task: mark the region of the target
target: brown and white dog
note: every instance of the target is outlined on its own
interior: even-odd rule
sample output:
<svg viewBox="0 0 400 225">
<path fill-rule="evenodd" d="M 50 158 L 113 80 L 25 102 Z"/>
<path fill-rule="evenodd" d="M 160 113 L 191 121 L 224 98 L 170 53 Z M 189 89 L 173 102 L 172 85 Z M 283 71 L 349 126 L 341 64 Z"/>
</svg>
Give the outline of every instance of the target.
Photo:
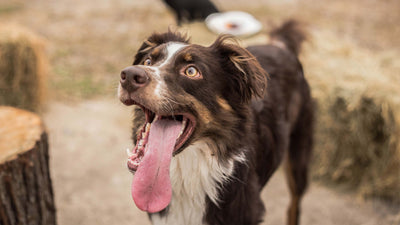
<svg viewBox="0 0 400 225">
<path fill-rule="evenodd" d="M 128 167 L 134 174 L 132 186 L 132 197 L 138 208 L 149 213 L 153 224 L 193 225 L 206 224 L 213 225 L 258 224 L 262 221 L 265 210 L 260 195 L 261 190 L 282 161 L 286 162 L 286 169 L 291 195 L 288 224 L 293 225 L 298 224 L 300 201 L 307 185 L 307 171 L 312 147 L 313 107 L 309 87 L 304 77 L 302 67 L 297 57 L 304 36 L 295 21 L 290 21 L 271 32 L 271 44 L 267 45 L 251 46 L 245 49 L 230 41 L 231 37 L 221 36 L 211 45 L 207 47 L 189 43 L 185 36 L 175 32 L 155 33 L 144 42 L 136 54 L 133 64 L 122 71 L 118 93 L 120 100 L 127 106 L 135 105 L 133 130 L 135 147 L 129 152 Z"/>
</svg>

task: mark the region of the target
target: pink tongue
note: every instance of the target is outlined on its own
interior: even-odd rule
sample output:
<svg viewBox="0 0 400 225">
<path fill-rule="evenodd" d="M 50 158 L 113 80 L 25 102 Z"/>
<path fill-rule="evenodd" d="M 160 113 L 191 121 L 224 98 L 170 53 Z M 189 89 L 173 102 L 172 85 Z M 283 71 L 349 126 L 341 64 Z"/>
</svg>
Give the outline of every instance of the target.
<svg viewBox="0 0 400 225">
<path fill-rule="evenodd" d="M 139 209 L 152 213 L 158 212 L 167 207 L 171 200 L 172 192 L 169 173 L 170 164 L 175 144 L 181 130 L 181 122 L 164 119 L 155 121 L 151 125 L 150 131 L 144 157 L 139 166 L 134 176 L 132 184 L 132 196 L 135 203 Z"/>
</svg>

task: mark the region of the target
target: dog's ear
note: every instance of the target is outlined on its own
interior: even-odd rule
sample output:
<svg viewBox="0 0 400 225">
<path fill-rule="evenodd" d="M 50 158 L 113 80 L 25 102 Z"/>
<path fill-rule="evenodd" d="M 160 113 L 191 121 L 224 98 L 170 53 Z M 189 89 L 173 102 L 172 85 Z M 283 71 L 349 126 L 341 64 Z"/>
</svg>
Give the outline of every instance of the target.
<svg viewBox="0 0 400 225">
<path fill-rule="evenodd" d="M 232 41 L 236 41 L 230 36 L 222 35 L 209 47 L 215 49 L 224 61 L 222 65 L 228 72 L 232 82 L 233 89 L 236 93 L 240 93 L 241 102 L 249 102 L 254 97 L 258 97 L 262 98 L 266 89 L 267 83 L 267 73 L 261 66 L 255 57 L 247 50 L 239 46 L 236 42 L 232 43 Z"/>
<path fill-rule="evenodd" d="M 164 43 L 171 42 L 176 42 L 189 43 L 190 39 L 184 34 L 168 30 L 167 32 L 163 33 L 154 33 L 144 41 L 140 48 L 135 56 L 134 60 L 133 65 L 137 65 L 138 64 L 142 61 L 144 56 L 148 54 L 152 49 Z"/>
</svg>

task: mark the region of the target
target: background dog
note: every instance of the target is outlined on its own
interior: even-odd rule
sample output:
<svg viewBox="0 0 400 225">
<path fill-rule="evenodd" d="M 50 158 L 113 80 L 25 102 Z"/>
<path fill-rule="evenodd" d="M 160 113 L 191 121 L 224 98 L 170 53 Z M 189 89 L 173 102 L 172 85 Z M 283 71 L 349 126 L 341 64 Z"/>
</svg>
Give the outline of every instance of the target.
<svg viewBox="0 0 400 225">
<path fill-rule="evenodd" d="M 216 7 L 211 1 L 207 0 L 195 0 L 197 1 L 189 0 L 162 0 L 174 11 L 176 18 L 177 24 L 180 25 L 184 22 L 192 22 L 196 20 L 203 20 L 210 14 L 219 12 L 219 11 Z"/>
<path fill-rule="evenodd" d="M 144 42 L 136 54 L 133 64 L 122 71 L 118 93 L 121 101 L 127 105 L 136 105 L 133 130 L 135 146 L 129 154 L 128 167 L 134 174 L 132 186 L 132 196 L 137 206 L 142 210 L 149 212 L 153 224 L 257 224 L 261 222 L 265 210 L 259 193 L 284 158 L 291 198 L 288 214 L 288 225 L 298 224 L 300 202 L 307 185 L 307 171 L 312 148 L 313 118 L 313 106 L 308 85 L 304 77 L 302 67 L 297 57 L 301 44 L 305 37 L 294 20 L 288 22 L 271 32 L 271 44 L 267 45 L 251 46 L 245 49 L 230 41 L 229 37 L 221 36 L 211 45 L 207 47 L 191 44 L 185 36 L 178 33 L 169 32 L 160 34 L 155 33 Z"/>
</svg>

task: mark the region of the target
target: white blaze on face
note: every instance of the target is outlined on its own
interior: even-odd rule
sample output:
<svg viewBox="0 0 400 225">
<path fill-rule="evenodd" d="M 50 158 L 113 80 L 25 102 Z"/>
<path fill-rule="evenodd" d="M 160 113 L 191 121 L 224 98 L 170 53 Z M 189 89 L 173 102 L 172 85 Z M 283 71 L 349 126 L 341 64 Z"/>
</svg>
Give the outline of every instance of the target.
<svg viewBox="0 0 400 225">
<path fill-rule="evenodd" d="M 163 93 L 166 89 L 165 84 L 162 78 L 161 73 L 161 69 L 170 63 L 171 63 L 174 58 L 183 48 L 187 46 L 187 44 L 181 43 L 176 43 L 172 42 L 174 43 L 168 43 L 166 47 L 166 56 L 163 61 L 161 61 L 159 65 L 155 66 L 150 66 L 150 67 L 154 72 L 154 79 L 156 83 L 157 81 L 156 87 L 154 91 L 155 96 L 159 98 L 163 97 Z"/>
</svg>

